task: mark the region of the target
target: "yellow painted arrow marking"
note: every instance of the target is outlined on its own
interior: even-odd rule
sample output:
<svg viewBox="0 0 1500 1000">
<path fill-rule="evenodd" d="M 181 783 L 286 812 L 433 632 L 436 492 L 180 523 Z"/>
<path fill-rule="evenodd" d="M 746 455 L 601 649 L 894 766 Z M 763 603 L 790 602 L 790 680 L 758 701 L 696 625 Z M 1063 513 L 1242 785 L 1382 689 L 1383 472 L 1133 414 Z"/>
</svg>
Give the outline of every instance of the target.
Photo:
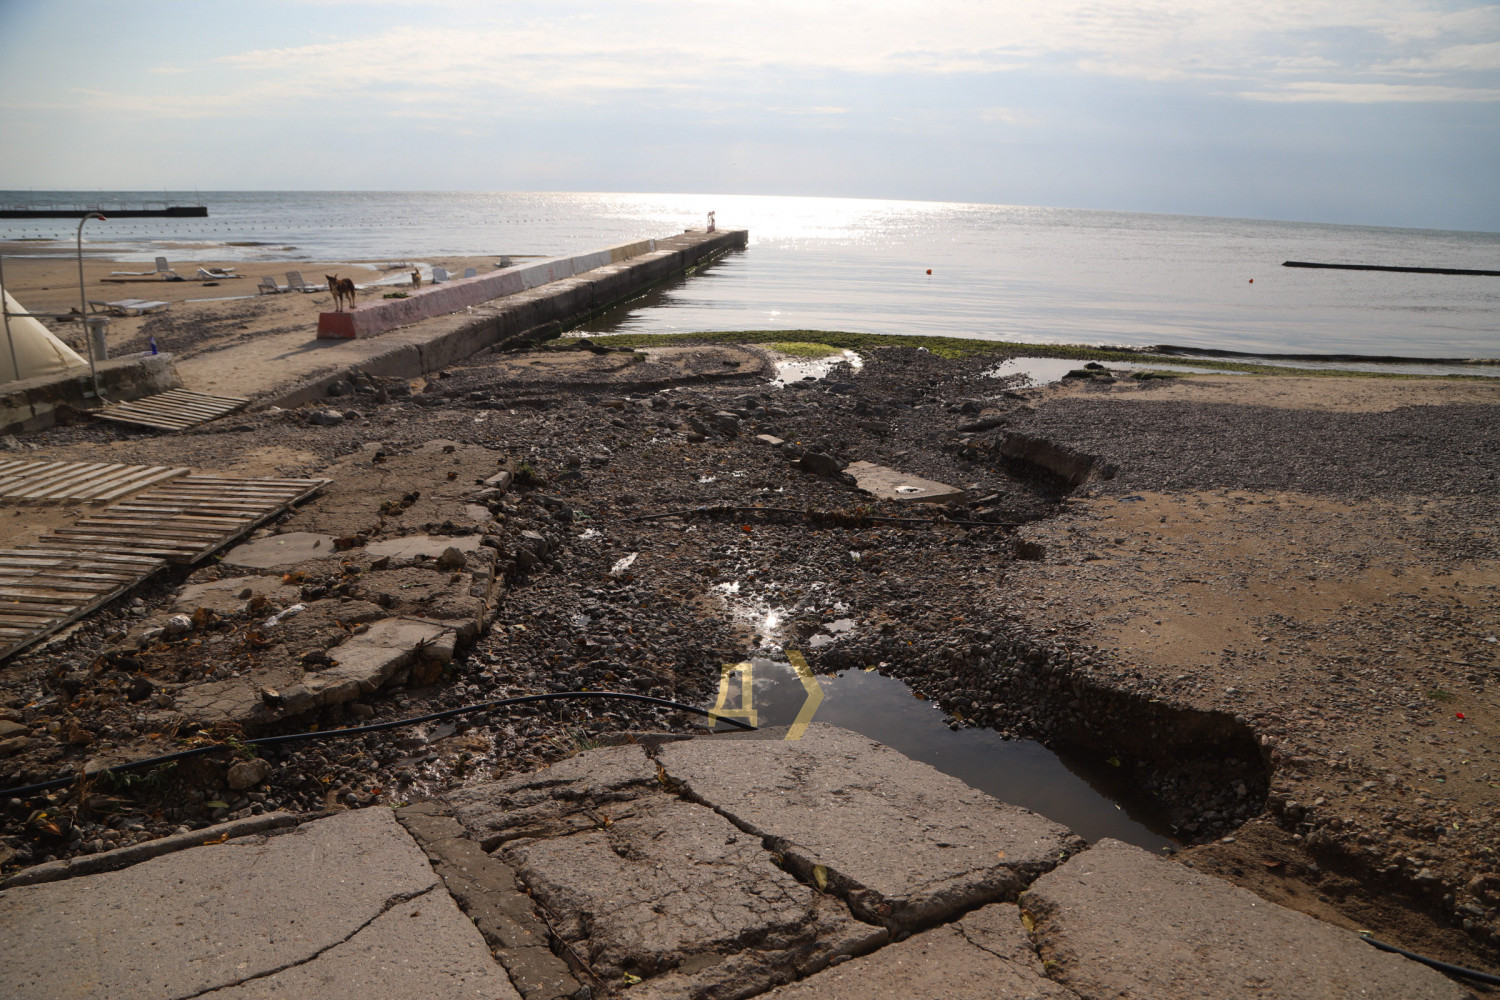
<svg viewBox="0 0 1500 1000">
<path fill-rule="evenodd" d="M 788 649 L 787 653 L 788 659 L 795 669 L 799 679 L 807 692 L 807 698 L 784 739 L 789 741 L 801 739 L 824 697 L 821 686 L 805 659 L 799 651 Z"/>
</svg>

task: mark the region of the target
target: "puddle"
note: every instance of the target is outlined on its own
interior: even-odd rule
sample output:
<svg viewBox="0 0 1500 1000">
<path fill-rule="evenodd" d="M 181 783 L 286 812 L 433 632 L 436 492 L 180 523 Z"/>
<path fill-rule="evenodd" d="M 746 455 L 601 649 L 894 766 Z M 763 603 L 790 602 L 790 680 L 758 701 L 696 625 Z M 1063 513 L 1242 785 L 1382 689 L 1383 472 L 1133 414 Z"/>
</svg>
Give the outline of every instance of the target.
<svg viewBox="0 0 1500 1000">
<path fill-rule="evenodd" d="M 813 648 L 819 648 L 835 641 L 843 634 L 850 632 L 854 629 L 855 623 L 853 619 L 844 618 L 822 625 L 823 633 L 815 634 L 807 642 Z M 857 553 L 850 553 L 857 558 Z"/>
<path fill-rule="evenodd" d="M 1068 372 L 1084 367 L 1088 362 L 1077 360 L 1036 357 L 1013 357 L 983 373 L 994 378 L 1004 378 L 1019 375 L 1025 378 L 1023 385 L 1036 386 L 1058 383 Z M 1243 374 L 1238 372 L 1229 372 L 1181 365 L 1149 363 L 1111 362 L 1106 367 L 1109 371 L 1129 373 L 1134 371 L 1157 370 L 1201 374 Z"/>
<path fill-rule="evenodd" d="M 1041 744 L 1030 740 L 1005 740 L 989 728 L 948 729 L 946 715 L 932 703 L 916 699 L 904 683 L 873 671 L 847 670 L 835 675 L 818 675 L 824 696 L 813 719 L 858 732 L 1006 802 L 1023 806 L 1064 825 L 1091 842 L 1110 836 L 1154 852 L 1177 843 L 1144 811 L 1115 800 L 1128 790 L 1115 787 L 1109 776 L 1088 777 Z M 759 727 L 791 725 L 804 704 L 807 693 L 789 663 L 755 657 L 753 696 Z M 824 627 L 833 630 L 842 621 Z"/>
<path fill-rule="evenodd" d="M 741 584 L 737 582 L 718 584 L 712 590 L 723 600 L 726 612 L 735 621 L 746 627 L 754 636 L 755 649 L 762 651 L 779 651 L 781 647 L 781 629 L 786 609 L 773 606 L 767 601 L 741 593 Z"/>
<path fill-rule="evenodd" d="M 776 363 L 776 376 L 770 384 L 781 386 L 800 381 L 822 379 L 837 365 L 847 363 L 856 370 L 863 367 L 864 362 L 861 356 L 854 351 L 845 349 L 839 353 L 816 359 L 797 359 L 781 360 Z"/>
</svg>

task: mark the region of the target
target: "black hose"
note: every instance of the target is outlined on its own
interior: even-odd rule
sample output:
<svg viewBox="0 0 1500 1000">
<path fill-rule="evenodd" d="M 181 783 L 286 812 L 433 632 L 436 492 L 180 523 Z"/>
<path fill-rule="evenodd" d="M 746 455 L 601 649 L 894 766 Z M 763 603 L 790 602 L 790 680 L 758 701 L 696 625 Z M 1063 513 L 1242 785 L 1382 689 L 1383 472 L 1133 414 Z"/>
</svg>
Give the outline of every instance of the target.
<svg viewBox="0 0 1500 1000">
<path fill-rule="evenodd" d="M 520 696 L 454 708 L 419 716 L 354 727 L 269 736 L 239 741 L 238 746 L 264 746 L 360 735 L 509 706 L 557 700 L 609 698 L 650 703 L 720 720 L 744 730 L 755 731 L 756 727 L 732 717 L 718 715 L 710 710 L 641 694 L 601 691 L 569 691 Z M 231 748 L 228 744 L 211 744 L 173 753 L 115 765 L 94 773 L 93 777 L 169 763 Z M 73 784 L 76 775 L 0 791 L 0 798 L 24 798 Z"/>
<path fill-rule="evenodd" d="M 1500 986 L 1500 975 L 1496 975 L 1468 969 L 1415 953 L 1399 947 L 1379 941 L 1366 934 L 1361 934 L 1362 939 L 1379 950 L 1395 953 L 1449 975 L 1489 985 Z"/>
</svg>

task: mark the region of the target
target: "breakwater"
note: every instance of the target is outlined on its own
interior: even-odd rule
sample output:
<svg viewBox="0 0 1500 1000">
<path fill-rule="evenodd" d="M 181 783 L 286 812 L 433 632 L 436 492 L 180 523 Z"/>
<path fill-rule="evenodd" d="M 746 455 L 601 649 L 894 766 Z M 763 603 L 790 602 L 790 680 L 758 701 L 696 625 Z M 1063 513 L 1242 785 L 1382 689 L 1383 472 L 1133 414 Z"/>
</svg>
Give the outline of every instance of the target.
<svg viewBox="0 0 1500 1000">
<path fill-rule="evenodd" d="M 383 300 L 379 306 L 329 315 L 352 317 L 347 340 L 336 348 L 341 359 L 337 368 L 284 387 L 257 401 L 258 405 L 294 406 L 323 397 L 327 387 L 353 369 L 381 376 L 417 377 L 486 349 L 513 347 L 549 339 L 592 315 L 641 294 L 655 284 L 748 244 L 748 230 L 728 230 L 716 232 L 692 231 L 654 241 L 656 247 L 616 259 L 617 247 L 574 258 L 562 258 L 441 285 L 406 299 Z M 381 333 L 378 326 L 405 317 L 404 324 Z M 415 300 L 418 304 L 411 313 L 402 308 L 385 314 L 383 306 L 404 307 Z M 519 280 L 520 290 L 506 292 L 507 284 Z M 374 316 L 381 309 L 380 319 L 358 320 L 361 315 Z M 596 266 L 579 268 L 580 262 Z"/>
</svg>

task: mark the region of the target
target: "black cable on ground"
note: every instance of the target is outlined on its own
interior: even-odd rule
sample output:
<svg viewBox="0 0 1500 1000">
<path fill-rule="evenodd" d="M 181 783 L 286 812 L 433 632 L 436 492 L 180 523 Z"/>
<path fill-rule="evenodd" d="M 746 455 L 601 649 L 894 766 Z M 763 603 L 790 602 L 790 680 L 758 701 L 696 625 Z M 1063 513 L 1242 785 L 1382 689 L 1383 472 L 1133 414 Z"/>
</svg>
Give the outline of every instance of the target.
<svg viewBox="0 0 1500 1000">
<path fill-rule="evenodd" d="M 757 728 L 732 717 L 718 715 L 710 710 L 641 694 L 603 691 L 568 691 L 521 696 L 453 708 L 419 716 L 354 727 L 285 734 L 237 741 L 236 746 L 268 746 L 355 736 L 511 706 L 551 701 L 604 698 L 644 702 L 716 719 L 750 732 Z M 215 743 L 173 753 L 115 765 L 95 772 L 91 777 L 160 765 L 233 748 L 230 744 Z M 1 791 L 0 798 L 24 798 L 70 785 L 78 778 L 74 775 Z"/>
<path fill-rule="evenodd" d="M 1489 985 L 1500 986 L 1500 975 L 1496 975 L 1468 969 L 1415 953 L 1377 940 L 1367 934 L 1361 934 L 1362 939 L 1379 950 L 1395 953 L 1449 975 Z"/>
</svg>

